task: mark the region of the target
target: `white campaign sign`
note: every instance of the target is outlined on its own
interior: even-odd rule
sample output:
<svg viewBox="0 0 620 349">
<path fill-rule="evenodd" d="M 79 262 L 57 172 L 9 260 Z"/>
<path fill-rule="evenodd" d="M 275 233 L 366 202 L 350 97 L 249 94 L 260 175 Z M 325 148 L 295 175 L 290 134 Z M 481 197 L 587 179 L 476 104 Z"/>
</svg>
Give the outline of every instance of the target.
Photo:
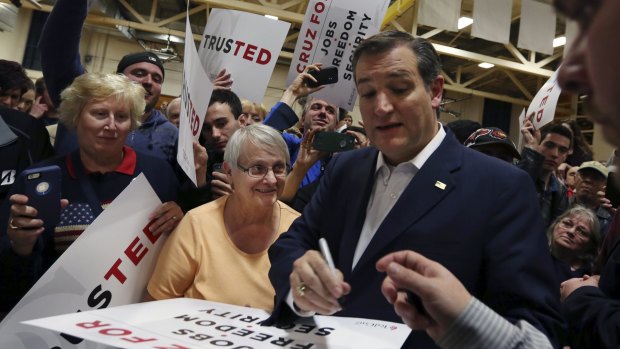
<svg viewBox="0 0 620 349">
<path fill-rule="evenodd" d="M 234 82 L 232 89 L 240 98 L 250 100 L 257 103 L 261 103 L 288 31 L 290 24 L 286 22 L 270 19 L 263 16 L 234 10 L 212 9 L 199 48 L 198 53 L 203 66 L 212 82 L 222 69 L 226 69 L 230 74 Z"/>
<path fill-rule="evenodd" d="M 148 230 L 148 215 L 159 206 L 161 202 L 144 175 L 140 174 L 99 216 L 59 258 L 11 311 L 0 325 L 0 348 L 22 349 L 75 348 L 93 349 L 100 347 L 65 335 L 63 336 L 41 329 L 23 325 L 22 321 L 51 316 L 138 302 L 143 298 L 144 291 L 164 239 L 152 235 Z"/>
<path fill-rule="evenodd" d="M 376 320 L 322 316 L 304 319 L 290 325 L 274 327 L 261 326 L 261 322 L 270 316 L 264 310 L 186 298 L 180 298 L 111 308 L 27 321 L 26 324 L 66 333 L 91 341 L 121 348 L 174 348 L 178 349 L 205 348 L 266 349 L 287 348 L 300 349 L 311 348 L 315 349 L 358 348 L 386 349 L 399 348 L 410 333 L 410 329 L 404 324 Z"/>
<path fill-rule="evenodd" d="M 531 120 L 536 129 L 538 129 L 550 122 L 553 121 L 559 97 L 561 93 L 560 87 L 557 81 L 557 78 L 559 67 L 538 92 L 527 109 L 527 119 Z"/>
<path fill-rule="evenodd" d="M 357 95 L 351 60 L 353 52 L 362 40 L 379 32 L 381 25 L 389 4 L 388 0 L 309 0 L 304 21 L 301 28 L 288 75 L 287 84 L 291 84 L 295 77 L 304 70 L 306 65 L 314 63 L 322 63 L 323 67 L 334 66 L 338 68 L 338 82 L 327 86 L 312 96 L 325 100 L 349 111 L 353 109 Z"/>
<path fill-rule="evenodd" d="M 188 14 L 186 18 L 186 26 L 184 59 L 183 82 L 181 100 L 181 106 L 177 160 L 180 166 L 196 186 L 197 182 L 195 169 L 193 145 L 192 142 L 198 140 L 207 110 L 209 101 L 213 90 L 213 86 L 210 82 L 200 62 L 193 38 Z"/>
</svg>

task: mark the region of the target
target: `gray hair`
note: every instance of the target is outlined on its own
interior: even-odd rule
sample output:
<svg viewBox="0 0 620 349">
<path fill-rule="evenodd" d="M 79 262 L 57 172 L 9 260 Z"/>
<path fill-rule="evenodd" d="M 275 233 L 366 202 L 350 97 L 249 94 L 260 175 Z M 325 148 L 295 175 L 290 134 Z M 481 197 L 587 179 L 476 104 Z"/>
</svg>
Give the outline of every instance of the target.
<svg viewBox="0 0 620 349">
<path fill-rule="evenodd" d="M 69 129 L 75 129 L 79 121 L 80 114 L 87 103 L 93 100 L 102 100 L 110 98 L 115 98 L 119 104 L 124 104 L 128 105 L 130 111 L 131 127 L 132 131 L 141 125 L 139 121 L 145 109 L 145 102 L 144 98 L 146 92 L 142 86 L 132 81 L 124 75 L 109 73 L 86 73 L 76 78 L 71 85 L 61 92 L 61 103 L 58 109 L 61 115 L 61 120 Z"/>
<path fill-rule="evenodd" d="M 246 152 L 251 149 L 258 148 L 273 153 L 279 153 L 285 160 L 286 164 L 290 166 L 290 158 L 288 148 L 281 134 L 271 127 L 261 124 L 254 124 L 238 129 L 227 142 L 224 154 L 224 160 L 232 167 L 237 167 L 237 163 L 242 151 Z"/>
<path fill-rule="evenodd" d="M 590 234 L 588 244 L 584 253 L 584 254 L 578 257 L 584 264 L 589 265 L 595 260 L 601 243 L 600 228 L 600 224 L 596 215 L 592 210 L 580 205 L 576 205 L 569 209 L 559 216 L 555 220 L 550 226 L 547 231 L 547 236 L 550 248 L 552 254 L 555 255 L 555 245 L 553 237 L 553 232 L 556 226 L 565 218 L 578 217 L 585 217 L 589 224 Z"/>
</svg>

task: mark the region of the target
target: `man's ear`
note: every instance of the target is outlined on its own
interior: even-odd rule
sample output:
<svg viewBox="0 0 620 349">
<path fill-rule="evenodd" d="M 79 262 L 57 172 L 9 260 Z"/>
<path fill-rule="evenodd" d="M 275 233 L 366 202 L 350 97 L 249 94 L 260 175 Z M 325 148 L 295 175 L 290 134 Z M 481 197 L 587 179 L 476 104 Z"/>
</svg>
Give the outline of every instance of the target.
<svg viewBox="0 0 620 349">
<path fill-rule="evenodd" d="M 241 127 L 244 127 L 248 125 L 248 118 L 247 114 L 243 113 L 239 115 L 238 121 Z"/>
<path fill-rule="evenodd" d="M 431 94 L 431 101 L 433 109 L 439 109 L 440 105 L 442 101 L 443 95 L 444 78 L 442 75 L 438 75 L 432 83 L 430 92 Z"/>
</svg>

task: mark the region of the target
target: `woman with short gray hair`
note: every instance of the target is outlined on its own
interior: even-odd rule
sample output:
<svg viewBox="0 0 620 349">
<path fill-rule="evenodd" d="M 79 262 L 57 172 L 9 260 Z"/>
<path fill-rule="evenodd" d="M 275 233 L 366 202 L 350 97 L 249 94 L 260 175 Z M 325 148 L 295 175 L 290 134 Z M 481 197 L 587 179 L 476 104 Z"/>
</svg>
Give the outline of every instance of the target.
<svg viewBox="0 0 620 349">
<path fill-rule="evenodd" d="M 291 165 L 288 150 L 280 134 L 271 127 L 257 123 L 237 130 L 229 140 L 225 149 L 223 170 L 228 176 L 233 188 L 232 194 L 224 196 L 188 212 L 163 248 L 148 286 L 148 299 L 163 299 L 181 297 L 196 298 L 263 309 L 272 311 L 275 292 L 268 278 L 270 265 L 267 250 L 280 234 L 286 231 L 300 214 L 278 200 Z"/>
</svg>

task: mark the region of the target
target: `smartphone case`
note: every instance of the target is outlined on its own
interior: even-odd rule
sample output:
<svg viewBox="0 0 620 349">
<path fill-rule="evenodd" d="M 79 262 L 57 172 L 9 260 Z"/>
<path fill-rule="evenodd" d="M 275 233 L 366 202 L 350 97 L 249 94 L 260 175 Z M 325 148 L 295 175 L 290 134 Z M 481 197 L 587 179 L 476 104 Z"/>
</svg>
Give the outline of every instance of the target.
<svg viewBox="0 0 620 349">
<path fill-rule="evenodd" d="M 350 150 L 354 149 L 355 143 L 355 137 L 351 135 L 335 132 L 319 132 L 315 134 L 313 144 L 313 148 L 317 150 L 329 152 L 338 152 Z"/>
<path fill-rule="evenodd" d="M 333 84 L 338 82 L 338 71 L 337 67 L 330 66 L 332 67 L 327 67 L 320 70 L 312 70 L 308 72 L 311 75 L 318 81 L 316 82 L 311 80 L 307 80 L 307 85 L 310 87 L 317 87 L 322 85 Z"/>
<path fill-rule="evenodd" d="M 58 224 L 60 217 L 61 181 L 61 171 L 57 165 L 29 169 L 22 172 L 18 177 L 17 183 L 19 186 L 17 192 L 28 196 L 28 205 L 36 208 L 38 213 L 37 218 L 41 219 L 44 223 L 44 227 L 49 228 L 54 227 Z"/>
</svg>

